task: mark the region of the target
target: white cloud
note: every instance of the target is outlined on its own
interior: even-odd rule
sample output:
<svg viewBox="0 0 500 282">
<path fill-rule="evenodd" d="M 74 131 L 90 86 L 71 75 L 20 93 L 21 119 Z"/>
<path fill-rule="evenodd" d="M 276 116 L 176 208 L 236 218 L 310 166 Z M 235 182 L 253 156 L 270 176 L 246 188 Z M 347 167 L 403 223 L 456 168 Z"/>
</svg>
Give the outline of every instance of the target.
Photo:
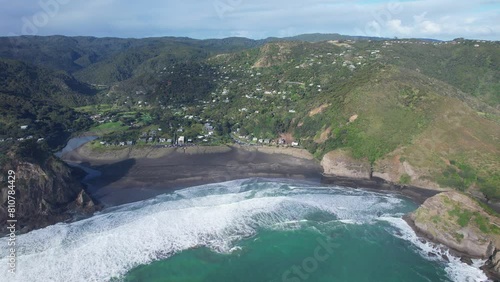
<svg viewBox="0 0 500 282">
<path fill-rule="evenodd" d="M 456 37 L 482 38 L 499 40 L 500 26 L 500 3 L 496 0 L 471 1 L 467 0 L 415 0 L 400 2 L 398 7 L 386 2 L 369 3 L 365 0 L 311 0 L 306 2 L 295 0 L 212 0 L 208 1 L 186 0 L 182 1 L 166 0 L 149 0 L 142 1 L 118 0 L 72 0 L 67 4 L 62 6 L 57 16 L 53 17 L 47 25 L 37 31 L 41 35 L 56 34 L 131 37 L 159 36 L 163 35 L 190 36 L 201 38 L 231 36 L 235 35 L 259 38 L 270 36 L 288 36 L 302 33 L 317 32 L 336 32 L 344 34 L 394 37 L 432 37 L 440 39 L 452 39 Z M 41 9 L 36 2 L 11 1 L 6 3 L 0 13 L 0 35 L 5 35 L 12 31 L 19 33 L 23 26 L 23 15 L 28 18 Z"/>
<path fill-rule="evenodd" d="M 393 20 L 388 21 L 387 25 L 389 29 L 390 29 L 395 32 L 394 33 L 407 36 L 411 34 L 413 30 L 411 27 L 405 26 L 402 25 L 402 21 L 398 19 L 395 19 Z"/>
<path fill-rule="evenodd" d="M 424 34 L 426 34 L 433 35 L 438 34 L 441 32 L 441 28 L 440 25 L 434 22 L 430 21 L 423 21 L 419 26 L 420 30 L 419 31 Z"/>
</svg>

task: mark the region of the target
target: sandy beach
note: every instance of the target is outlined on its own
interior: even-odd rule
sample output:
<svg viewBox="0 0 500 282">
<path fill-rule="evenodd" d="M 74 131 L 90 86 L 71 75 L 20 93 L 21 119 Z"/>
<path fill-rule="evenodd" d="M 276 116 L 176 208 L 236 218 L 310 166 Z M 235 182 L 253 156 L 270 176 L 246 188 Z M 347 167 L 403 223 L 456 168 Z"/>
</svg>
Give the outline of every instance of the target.
<svg viewBox="0 0 500 282">
<path fill-rule="evenodd" d="M 118 150 L 93 151 L 88 144 L 63 155 L 62 159 L 66 162 L 99 171 L 100 175 L 86 181 L 89 187 L 89 192 L 106 206 L 112 206 L 142 200 L 177 189 L 192 186 L 255 177 L 305 179 L 319 182 L 321 178 L 322 168 L 319 163 L 305 150 L 293 148 L 229 146 L 204 147 L 164 148 L 126 148 Z"/>
<path fill-rule="evenodd" d="M 188 147 L 174 148 L 152 147 L 127 147 L 119 149 L 102 150 L 94 150 L 87 144 L 62 155 L 62 159 L 67 163 L 78 166 L 91 174 L 85 182 L 91 195 L 105 206 L 113 206 L 143 200 L 178 189 L 192 186 L 223 182 L 232 180 L 258 177 L 267 178 L 282 178 L 315 181 L 331 185 L 354 188 L 360 188 L 389 193 L 396 193 L 407 197 L 420 204 L 441 191 L 430 189 L 408 186 L 402 186 L 389 183 L 381 179 L 356 179 L 323 174 L 323 169 L 319 162 L 306 150 L 297 148 L 244 146 L 235 145 L 227 146 Z"/>
</svg>

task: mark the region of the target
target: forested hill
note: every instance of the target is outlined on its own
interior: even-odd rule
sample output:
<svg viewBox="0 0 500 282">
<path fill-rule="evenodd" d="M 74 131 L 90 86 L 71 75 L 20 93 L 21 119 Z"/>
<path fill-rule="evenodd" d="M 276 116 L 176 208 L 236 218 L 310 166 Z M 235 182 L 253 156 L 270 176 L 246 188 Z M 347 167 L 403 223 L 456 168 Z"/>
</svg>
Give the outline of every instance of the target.
<svg viewBox="0 0 500 282">
<path fill-rule="evenodd" d="M 369 177 L 375 175 L 395 183 L 453 188 L 485 195 L 491 199 L 500 199 L 500 82 L 500 43 L 495 42 L 459 39 L 447 42 L 407 39 L 358 38 L 332 35 L 313 34 L 290 38 L 258 40 L 239 38 L 204 40 L 168 37 L 164 38 L 130 39 L 55 36 L 45 37 L 0 38 L 0 69 L 3 110 L 0 122 L 1 136 L 21 138 L 31 135 L 38 137 L 56 128 L 60 135 L 52 140 L 63 140 L 73 132 L 98 129 L 106 146 L 122 146 L 127 141 L 143 146 L 158 145 L 181 134 L 201 144 L 218 144 L 230 142 L 235 138 L 244 143 L 276 145 L 283 140 L 288 144 L 297 143 L 309 150 L 321 161 L 337 155 L 360 162 L 367 167 Z M 80 106 L 74 110 L 63 106 Z M 26 129 L 19 129 L 21 125 L 31 125 Z M 213 136 L 207 133 L 212 126 Z"/>
<path fill-rule="evenodd" d="M 0 57 L 17 60 L 56 70 L 62 70 L 74 75 L 84 81 L 95 83 L 112 83 L 130 78 L 137 73 L 137 69 L 144 69 L 141 65 L 148 62 L 150 66 L 162 63 L 169 63 L 180 60 L 201 60 L 215 54 L 242 50 L 262 45 L 264 41 L 259 41 L 243 38 L 230 38 L 215 40 L 198 40 L 187 38 L 170 37 L 137 39 L 78 37 L 52 36 L 45 37 L 31 36 L 21 37 L 0 37 Z"/>
<path fill-rule="evenodd" d="M 222 39 L 215 39 L 199 40 L 182 37 L 169 37 L 136 39 L 81 37 L 51 36 L 44 37 L 40 36 L 0 37 L 0 58 L 7 58 L 21 61 L 56 70 L 63 70 L 87 82 L 106 84 L 128 79 L 150 67 L 158 65 L 167 64 L 181 60 L 202 60 L 217 54 L 239 51 L 260 46 L 270 42 L 287 41 L 319 42 L 329 40 L 382 40 L 381 38 L 367 37 L 357 37 L 335 34 L 306 34 L 298 36 L 283 38 L 270 38 L 259 40 L 235 37 Z"/>
</svg>

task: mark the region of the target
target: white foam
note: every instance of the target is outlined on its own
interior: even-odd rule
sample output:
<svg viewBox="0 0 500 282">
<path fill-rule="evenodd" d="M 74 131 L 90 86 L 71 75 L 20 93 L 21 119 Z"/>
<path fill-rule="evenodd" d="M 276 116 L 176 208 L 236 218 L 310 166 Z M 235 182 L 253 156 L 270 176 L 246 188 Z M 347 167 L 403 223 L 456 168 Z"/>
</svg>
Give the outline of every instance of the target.
<svg viewBox="0 0 500 282">
<path fill-rule="evenodd" d="M 425 241 L 420 240 L 412 228 L 401 218 L 383 216 L 379 218 L 379 220 L 386 221 L 399 230 L 402 234 L 394 234 L 398 237 L 411 242 L 415 246 L 417 247 L 419 253 L 426 259 L 434 261 L 440 261 L 446 264 L 445 270 L 452 281 L 461 282 L 478 282 L 489 281 L 487 275 L 479 268 L 486 262 L 481 260 L 474 260 L 474 265 L 471 266 L 465 263 L 461 262 L 460 258 L 454 256 L 450 254 L 448 249 L 444 246 L 435 244 Z M 444 255 L 448 258 L 449 262 L 446 262 L 443 258 Z"/>
<path fill-rule="evenodd" d="M 234 242 L 253 235 L 261 228 L 293 229 L 297 224 L 304 224 L 306 216 L 318 212 L 325 212 L 332 215 L 334 219 L 359 222 L 372 222 L 376 217 L 374 210 L 389 214 L 399 207 L 401 200 L 396 198 L 364 191 L 354 192 L 346 190 L 326 189 L 312 186 L 289 188 L 286 183 L 278 182 L 233 181 L 225 183 L 187 189 L 153 199 L 110 209 L 88 219 L 68 224 L 59 224 L 18 236 L 18 255 L 17 274 L 14 281 L 107 281 L 115 277 L 120 277 L 136 266 L 164 258 L 193 247 L 206 246 L 217 252 L 229 253 L 235 250 Z M 6 253 L 0 253 L 0 274 L 7 275 L 7 262 Z M 1 238 L 0 245 L 7 245 L 6 238 Z"/>
</svg>

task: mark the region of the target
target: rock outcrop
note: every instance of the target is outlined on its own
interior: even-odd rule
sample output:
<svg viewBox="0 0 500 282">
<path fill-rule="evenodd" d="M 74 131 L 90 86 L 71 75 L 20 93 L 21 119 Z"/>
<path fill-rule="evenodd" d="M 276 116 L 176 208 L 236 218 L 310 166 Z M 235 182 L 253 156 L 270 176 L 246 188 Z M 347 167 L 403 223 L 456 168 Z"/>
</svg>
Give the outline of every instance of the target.
<svg viewBox="0 0 500 282">
<path fill-rule="evenodd" d="M 352 157 L 348 151 L 342 150 L 336 150 L 328 153 L 324 156 L 321 162 L 324 172 L 324 174 L 350 178 L 357 179 L 371 179 L 371 167 L 368 161 L 361 160 L 357 160 Z"/>
<path fill-rule="evenodd" d="M 18 229 L 22 232 L 27 232 L 33 229 L 44 227 L 69 218 L 76 213 L 88 214 L 94 212 L 97 208 L 96 204 L 85 191 L 83 186 L 80 181 L 85 175 L 84 171 L 75 170 L 53 156 L 49 156 L 40 161 L 32 160 L 27 160 L 11 154 L 10 160 L 4 163 L 2 171 L 6 171 L 11 170 L 15 172 L 16 179 L 15 183 L 16 191 L 16 218 L 18 221 Z M 8 189 L 7 185 L 3 185 L 0 190 L 0 222 L 6 222 L 8 215 L 7 207 L 8 195 L 7 196 Z M 2 176 L 2 183 L 7 183 L 7 173 Z M 1 229 L 0 232 L 3 233 L 7 230 Z M 2 228 L 6 228 L 4 224 Z"/>
<path fill-rule="evenodd" d="M 458 192 L 453 191 L 442 193 L 428 199 L 414 212 L 409 215 L 408 219 L 415 229 L 417 233 L 421 234 L 432 241 L 445 245 L 456 251 L 469 257 L 476 258 L 488 259 L 487 270 L 496 275 L 500 275 L 500 218 L 486 212 L 476 201 L 465 195 Z"/>
<path fill-rule="evenodd" d="M 431 173 L 428 169 L 424 169 L 412 166 L 409 162 L 405 160 L 398 153 L 394 152 L 387 155 L 384 158 L 377 160 L 373 167 L 373 177 L 380 178 L 391 183 L 411 185 L 419 187 L 425 187 L 431 189 L 441 189 L 441 187 L 436 183 L 430 180 Z"/>
</svg>

